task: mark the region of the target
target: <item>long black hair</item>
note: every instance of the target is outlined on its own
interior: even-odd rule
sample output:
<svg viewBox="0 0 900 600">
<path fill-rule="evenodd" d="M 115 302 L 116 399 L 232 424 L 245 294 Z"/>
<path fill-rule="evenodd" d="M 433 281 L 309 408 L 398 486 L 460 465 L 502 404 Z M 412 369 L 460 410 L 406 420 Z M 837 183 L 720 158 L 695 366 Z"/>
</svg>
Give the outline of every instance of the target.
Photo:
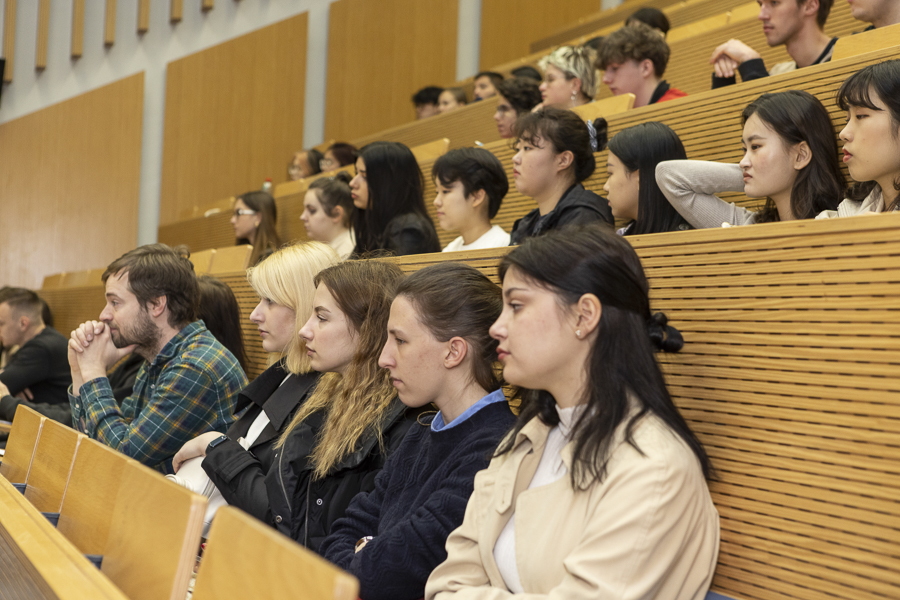
<svg viewBox="0 0 900 600">
<path fill-rule="evenodd" d="M 679 351 L 684 342 L 680 332 L 668 325 L 664 313 L 650 314 L 649 285 L 638 257 L 628 242 L 603 228 L 589 225 L 527 239 L 500 261 L 499 270 L 501 281 L 512 267 L 526 278 L 556 294 L 560 303 L 567 306 L 575 304 L 583 294 L 595 294 L 602 306 L 598 335 L 588 358 L 585 408 L 573 428 L 574 447 L 571 474 L 573 488 L 583 489 L 604 479 L 614 433 L 630 414 L 629 395 L 638 400 L 640 410 L 626 423 L 625 440 L 640 452 L 632 436 L 636 424 L 647 413 L 654 413 L 689 446 L 696 455 L 706 477 L 710 477 L 711 467 L 705 451 L 673 403 L 653 351 Z M 555 400 L 548 392 L 531 390 L 523 394 L 522 409 L 512 434 L 507 437 L 496 453 L 501 454 L 512 449 L 517 433 L 535 416 L 550 427 L 560 423 Z"/>
<path fill-rule="evenodd" d="M 415 212 L 431 225 L 430 230 L 433 234 L 435 246 L 439 246 L 436 231 L 425 207 L 423 196 L 424 183 L 422 173 L 412 151 L 401 142 L 372 142 L 361 149 L 359 157 L 365 165 L 368 194 L 368 208 L 356 211 L 353 222 L 357 242 L 354 254 L 361 255 L 371 251 L 382 249 L 382 235 L 389 222 L 396 216 Z"/>
<path fill-rule="evenodd" d="M 655 177 L 656 167 L 661 161 L 686 159 L 686 152 L 683 144 L 678 136 L 671 128 L 660 122 L 646 122 L 625 129 L 616 134 L 608 143 L 609 152 L 617 157 L 629 172 L 638 172 L 639 182 L 638 205 L 638 214 L 633 224 L 627 231 L 627 235 L 655 233 L 691 229 L 689 223 L 678 213 L 660 190 Z"/>
<path fill-rule="evenodd" d="M 877 64 L 870 65 L 851 75 L 842 85 L 837 94 L 837 103 L 842 110 L 848 111 L 851 106 L 862 107 L 876 111 L 881 111 L 872 101 L 871 96 L 872 91 L 889 111 L 894 128 L 891 133 L 896 139 L 900 125 L 900 59 L 894 59 Z M 847 192 L 847 198 L 861 202 L 878 184 L 874 181 L 853 183 Z M 891 200 L 887 190 L 881 190 L 885 203 L 885 212 L 900 208 L 900 176 L 894 182 L 895 197 Z"/>
<path fill-rule="evenodd" d="M 789 90 L 784 92 L 764 94 L 747 106 L 742 113 L 742 127 L 754 113 L 781 137 L 786 147 L 804 142 L 808 144 L 812 157 L 808 165 L 798 172 L 791 191 L 791 210 L 795 219 L 811 219 L 824 210 L 835 210 L 844 197 L 845 184 L 838 160 L 837 142 L 830 116 L 822 103 L 810 93 L 799 90 Z M 767 198 L 766 205 L 757 213 L 756 222 L 780 221 L 780 216 L 772 198 Z"/>
</svg>

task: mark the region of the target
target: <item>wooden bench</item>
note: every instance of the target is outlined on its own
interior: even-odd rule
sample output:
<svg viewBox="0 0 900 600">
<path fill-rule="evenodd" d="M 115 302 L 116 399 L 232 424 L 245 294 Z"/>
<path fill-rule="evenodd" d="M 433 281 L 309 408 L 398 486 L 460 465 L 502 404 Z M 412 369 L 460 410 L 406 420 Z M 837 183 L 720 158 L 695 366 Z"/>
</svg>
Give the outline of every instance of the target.
<svg viewBox="0 0 900 600">
<path fill-rule="evenodd" d="M 203 556 L 192 598 L 196 600 L 243 600 L 251 598 L 307 598 L 311 600 L 356 600 L 359 588 L 357 580 L 312 552 L 235 508 L 224 507 L 217 512 Z"/>
<path fill-rule="evenodd" d="M 0 475 L 12 484 L 27 485 L 29 473 L 33 463 L 34 452 L 40 438 L 41 432 L 46 421 L 46 417 L 27 407 L 20 405 L 16 410 L 6 446 L 5 453 L 0 464 Z"/>
<path fill-rule="evenodd" d="M 46 418 L 36 445 L 24 495 L 39 511 L 54 513 L 59 511 L 64 497 L 75 457 L 79 447 L 85 436 L 74 429 Z"/>
<path fill-rule="evenodd" d="M 895 46 L 900 38 L 900 24 L 885 27 L 842 38 L 835 45 L 833 56 L 833 60 L 839 60 Z"/>
</svg>

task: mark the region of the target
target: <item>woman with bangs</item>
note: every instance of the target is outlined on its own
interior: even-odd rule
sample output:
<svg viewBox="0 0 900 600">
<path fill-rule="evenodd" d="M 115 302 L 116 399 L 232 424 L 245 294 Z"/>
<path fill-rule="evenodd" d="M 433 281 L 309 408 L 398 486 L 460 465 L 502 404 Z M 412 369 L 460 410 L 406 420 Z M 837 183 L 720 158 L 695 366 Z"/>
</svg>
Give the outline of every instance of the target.
<svg viewBox="0 0 900 600">
<path fill-rule="evenodd" d="M 510 245 L 518 245 L 528 238 L 574 223 L 598 222 L 611 225 L 613 220 L 608 201 L 587 189 L 581 184 L 592 175 L 596 167 L 594 151 L 602 150 L 606 144 L 606 121 L 601 119 L 594 123 L 595 135 L 591 134 L 587 124 L 579 117 L 570 111 L 553 108 L 546 108 L 520 117 L 515 124 L 516 152 L 512 160 L 515 186 L 520 193 L 535 200 L 537 207 L 515 222 L 511 235 Z"/>
<path fill-rule="evenodd" d="M 856 183 L 848 190 L 846 199 L 834 210 L 825 211 L 816 218 L 830 218 L 900 210 L 900 60 L 895 59 L 866 67 L 846 80 L 838 92 L 838 106 L 848 112 L 846 125 L 839 135 L 843 145 L 843 160 Z"/>
<path fill-rule="evenodd" d="M 295 333 L 313 310 L 314 279 L 320 271 L 339 262 L 339 258 L 331 248 L 319 242 L 307 242 L 283 248 L 247 272 L 248 282 L 261 299 L 249 318 L 257 327 L 262 338 L 262 347 L 268 354 L 268 368 L 239 393 L 235 412 L 244 414 L 223 434 L 211 431 L 186 443 L 173 458 L 176 474 L 188 460 L 204 456 L 201 466 L 227 502 L 262 520 L 266 520 L 269 506 L 264 478 L 275 462 L 274 444 L 297 409 L 306 399 L 318 380 L 319 374 L 312 369 L 303 343 Z"/>
<path fill-rule="evenodd" d="M 837 145 L 830 117 L 826 109 L 816 97 L 804 91 L 791 90 L 786 92 L 764 94 L 747 106 L 742 113 L 743 134 L 741 142 L 745 154 L 739 164 L 684 160 L 661 162 L 656 169 L 656 180 L 663 193 L 675 209 L 696 229 L 813 218 L 823 210 L 834 209 L 842 199 L 845 186 L 837 158 Z M 760 211 L 752 211 L 721 199 L 714 195 L 723 192 L 742 192 L 752 198 L 766 198 L 766 203 Z"/>
</svg>

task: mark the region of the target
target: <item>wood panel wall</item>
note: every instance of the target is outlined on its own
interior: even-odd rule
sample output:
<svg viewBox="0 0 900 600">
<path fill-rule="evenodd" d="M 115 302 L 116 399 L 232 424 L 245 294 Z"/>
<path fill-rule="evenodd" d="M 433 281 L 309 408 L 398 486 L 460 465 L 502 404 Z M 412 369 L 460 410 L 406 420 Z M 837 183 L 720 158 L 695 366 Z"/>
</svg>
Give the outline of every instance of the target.
<svg viewBox="0 0 900 600">
<path fill-rule="evenodd" d="M 47 274 L 104 266 L 136 245 L 139 196 L 144 76 L 140 73 L 4 124 L 0 128 L 0 283 L 38 288 Z"/>
<path fill-rule="evenodd" d="M 413 93 L 424 86 L 456 81 L 456 50 L 458 11 L 458 0 L 337 0 L 330 7 L 325 139 L 346 140 L 358 138 L 414 120 L 416 115 L 410 99 Z"/>
<path fill-rule="evenodd" d="M 548 2 L 544 0 L 483 0 L 480 45 L 480 67 L 486 69 L 513 60 L 530 53 L 531 43 L 600 10 L 602 3 L 598 0 L 566 0 L 562 2 Z"/>
<path fill-rule="evenodd" d="M 277 183 L 287 180 L 287 165 L 293 153 L 302 146 L 303 128 L 308 14 L 304 13 L 170 63 L 167 74 L 160 221 L 164 224 L 178 220 L 180 210 L 260 188 L 267 176 Z"/>
</svg>

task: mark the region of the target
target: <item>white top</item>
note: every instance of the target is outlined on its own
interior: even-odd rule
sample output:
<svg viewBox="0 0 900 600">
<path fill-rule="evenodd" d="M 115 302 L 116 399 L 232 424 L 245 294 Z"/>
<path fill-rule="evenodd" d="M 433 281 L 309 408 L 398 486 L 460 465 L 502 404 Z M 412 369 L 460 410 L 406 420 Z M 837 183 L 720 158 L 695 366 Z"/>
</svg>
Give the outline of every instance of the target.
<svg viewBox="0 0 900 600">
<path fill-rule="evenodd" d="M 510 234 L 503 230 L 500 226 L 494 225 L 491 229 L 472 243 L 468 245 L 464 245 L 462 236 L 456 238 L 442 250 L 444 252 L 450 252 L 491 248 L 509 246 L 510 240 Z"/>
<path fill-rule="evenodd" d="M 713 194 L 725 192 L 744 192 L 743 173 L 739 165 L 693 160 L 677 160 L 658 163 L 656 170 L 656 181 L 663 193 L 677 212 L 696 229 L 721 227 L 725 224 L 733 226 L 756 223 L 757 213 L 718 198 Z"/>
<path fill-rule="evenodd" d="M 582 404 L 564 409 L 556 407 L 560 420 L 559 424 L 551 429 L 547 438 L 542 456 L 528 489 L 532 489 L 553 483 L 568 475 L 568 470 L 562 459 L 562 451 L 571 438 L 571 430 L 575 421 L 586 406 Z M 509 591 L 516 593 L 524 593 L 519 574 L 515 553 L 515 514 L 513 514 L 498 537 L 493 552 L 496 563 Z"/>
<path fill-rule="evenodd" d="M 827 210 L 823 211 L 816 216 L 816 219 L 823 219 L 854 216 L 869 213 L 880 213 L 885 211 L 885 204 L 882 193 L 880 188 L 876 186 L 864 200 L 860 201 L 856 201 L 848 199 L 844 199 L 838 206 L 836 210 Z"/>
<path fill-rule="evenodd" d="M 355 240 L 352 231 L 348 229 L 332 240 L 329 244 L 337 253 L 342 260 L 346 260 L 351 255 L 355 248 Z"/>
</svg>

